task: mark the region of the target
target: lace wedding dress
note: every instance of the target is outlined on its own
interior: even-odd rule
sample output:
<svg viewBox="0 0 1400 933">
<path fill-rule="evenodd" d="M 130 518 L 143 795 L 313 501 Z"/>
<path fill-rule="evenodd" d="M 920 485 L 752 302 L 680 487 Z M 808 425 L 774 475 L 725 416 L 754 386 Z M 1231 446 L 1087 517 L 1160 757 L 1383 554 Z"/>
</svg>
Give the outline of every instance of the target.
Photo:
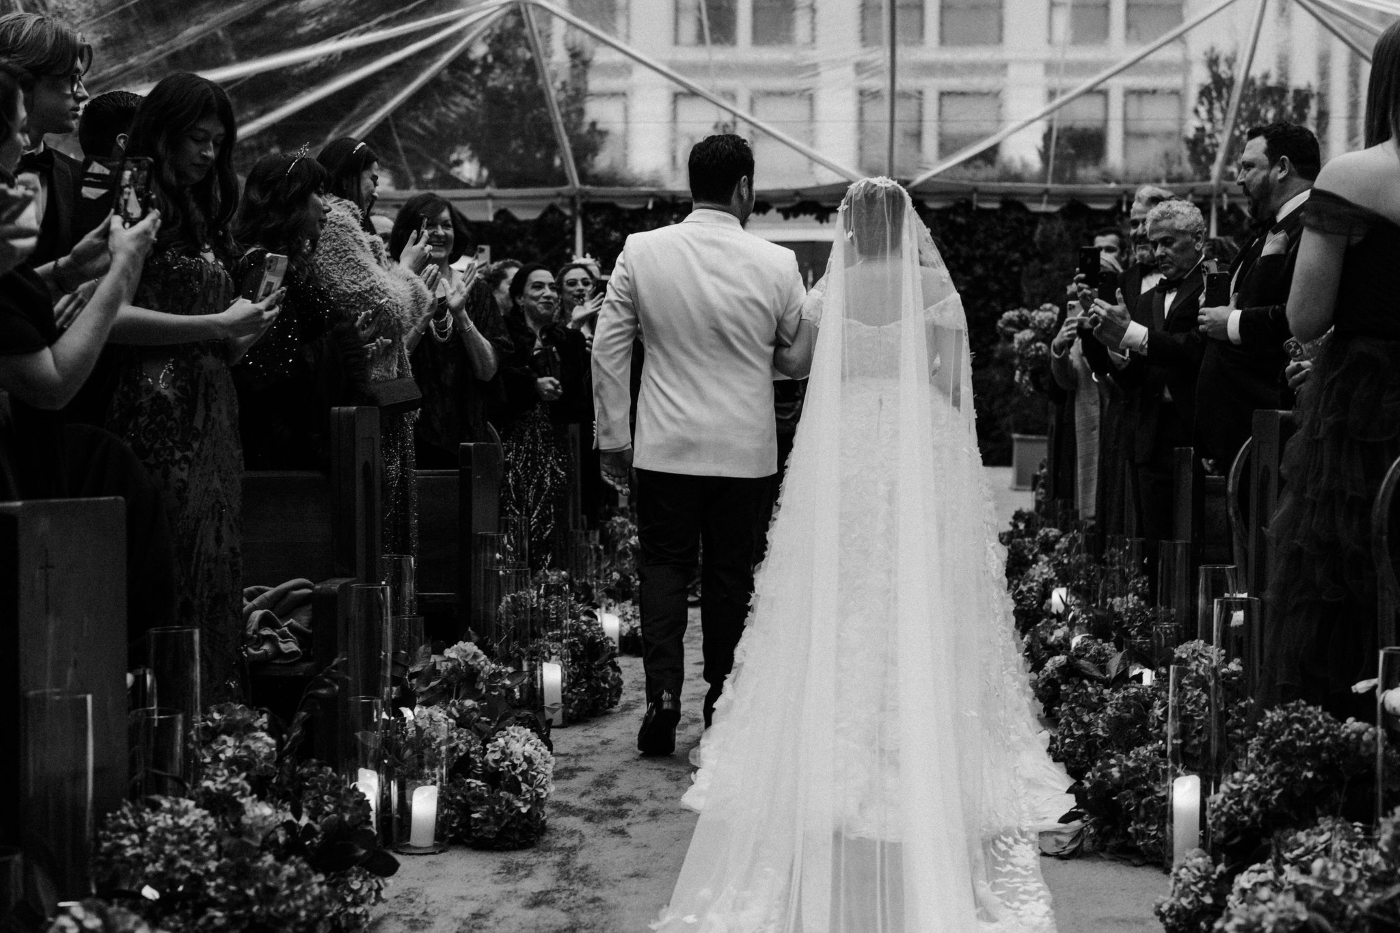
<svg viewBox="0 0 1400 933">
<path fill-rule="evenodd" d="M 700 770 L 683 802 L 702 811 L 670 904 L 653 928 L 674 933 L 1054 933 L 1050 897 L 1039 872 L 1036 834 L 1074 806 L 1065 773 L 1048 758 L 1016 642 L 991 504 L 976 443 L 965 322 L 958 294 L 903 189 L 886 179 L 866 179 L 848 191 L 824 287 L 814 292 L 821 324 L 804 411 L 735 668 L 699 749 Z"/>
</svg>

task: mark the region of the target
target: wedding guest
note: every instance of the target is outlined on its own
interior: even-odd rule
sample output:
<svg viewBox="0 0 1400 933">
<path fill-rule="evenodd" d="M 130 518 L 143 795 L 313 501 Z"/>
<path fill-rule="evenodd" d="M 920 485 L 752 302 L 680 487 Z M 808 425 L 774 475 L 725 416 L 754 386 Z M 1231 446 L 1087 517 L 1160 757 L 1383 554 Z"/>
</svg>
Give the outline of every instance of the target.
<svg viewBox="0 0 1400 933">
<path fill-rule="evenodd" d="M 1251 435 L 1254 410 L 1291 409 L 1293 398 L 1282 377 L 1289 360 L 1284 344 L 1291 337 L 1286 310 L 1304 227 L 1303 211 L 1321 166 L 1319 145 L 1311 130 L 1291 122 L 1251 128 L 1237 168 L 1237 180 L 1248 199 L 1258 233 L 1230 267 L 1232 300 L 1229 305 L 1202 308 L 1198 315 L 1199 329 L 1207 336 L 1197 394 L 1212 399 L 1211 410 L 1198 410 L 1194 435 L 1200 455 L 1212 461 L 1216 473 L 1228 470 L 1240 448 Z"/>
<path fill-rule="evenodd" d="M 89 159 L 120 159 L 123 155 L 129 135 L 129 128 L 142 100 L 141 96 L 128 91 L 116 90 L 97 95 L 87 102 L 82 111 L 78 126 L 79 143 L 85 156 Z"/>
<path fill-rule="evenodd" d="M 493 264 L 486 277 L 487 284 L 503 317 L 509 313 L 512 307 L 512 300 L 510 296 L 510 288 L 511 282 L 518 269 L 523 265 L 519 260 L 511 259 L 504 259 Z"/>
<path fill-rule="evenodd" d="M 503 319 L 482 273 L 473 262 L 464 273 L 452 266 L 472 249 L 471 235 L 465 219 L 447 200 L 429 192 L 409 199 L 399 211 L 389 243 L 390 258 L 398 259 L 411 236 L 421 229 L 425 230 L 429 266 L 437 270 L 435 301 L 430 313 L 420 318 L 406 336 L 414 376 L 423 394 L 423 406 L 417 426 L 417 458 L 421 469 L 457 469 L 459 444 L 489 440 L 488 419 L 504 403 L 504 390 L 497 374 L 499 358 L 511 349 Z"/>
<path fill-rule="evenodd" d="M 1121 386 L 1134 391 L 1128 409 L 1135 436 L 1133 460 L 1142 535 L 1154 542 L 1172 537 L 1174 448 L 1189 445 L 1195 413 L 1195 394 L 1204 340 L 1195 323 L 1204 284 L 1203 252 L 1206 225 L 1200 211 L 1187 201 L 1166 201 L 1151 209 L 1146 218 L 1146 232 L 1161 278 L 1148 300 L 1139 300 L 1137 309 L 1150 308 L 1150 320 L 1136 320 L 1124 301 L 1096 298 L 1091 313 L 1094 337 L 1108 350 L 1127 360 L 1111 376 Z"/>
<path fill-rule="evenodd" d="M 346 137 L 330 142 L 316 158 L 328 172 L 327 202 L 330 212 L 310 264 L 312 277 L 331 302 L 334 325 L 351 320 L 374 345 L 369 365 L 370 392 L 393 381 L 413 378 L 406 339 L 418 321 L 431 314 L 435 306 L 431 289 L 418 274 L 428 268 L 427 243 L 414 232 L 396 262 L 389 259 L 383 241 L 368 228 L 364 212 L 374 202 L 378 175 L 377 155 L 365 142 Z M 417 504 L 415 427 L 418 411 L 385 416 L 381 422 L 381 448 L 383 455 L 384 550 L 389 553 L 417 554 Z"/>
<path fill-rule="evenodd" d="M 230 699 L 242 696 L 241 457 L 237 395 L 230 369 L 276 318 L 280 291 L 257 303 L 237 297 L 227 268 L 235 256 L 230 224 L 238 199 L 238 182 L 231 162 L 237 131 L 231 104 L 222 87 L 197 75 L 178 72 L 159 81 L 143 102 L 131 126 L 128 154 L 152 159 L 152 190 L 162 217 L 161 230 L 132 302 L 119 311 L 111 339 L 128 346 L 108 412 L 108 428 L 126 440 L 162 491 L 176 542 L 179 619 L 200 628 L 205 698 Z"/>
<path fill-rule="evenodd" d="M 1265 698 L 1271 702 L 1305 699 L 1338 715 L 1372 719 L 1376 708 L 1374 693 L 1354 694 L 1352 685 L 1377 675 L 1377 585 L 1371 543 L 1370 512 L 1383 476 L 1400 453 L 1400 318 L 1394 305 L 1400 282 L 1400 144 L 1400 24 L 1392 24 L 1376 42 L 1365 111 L 1365 149 L 1336 156 L 1322 168 L 1302 211 L 1303 228 L 1286 314 L 1292 336 L 1306 343 L 1331 333 L 1314 360 L 1311 377 L 1297 400 L 1297 428 L 1284 453 L 1282 500 L 1268 527 L 1274 550 L 1268 577 L 1271 626 L 1266 635 Z"/>
<path fill-rule="evenodd" d="M 506 409 L 501 432 L 504 450 L 505 478 L 502 499 L 502 514 L 526 516 L 530 530 L 531 565 L 546 566 L 552 557 L 562 558 L 568 524 L 569 488 L 578 481 L 577 459 L 570 448 L 570 425 L 590 430 L 593 422 L 592 393 L 588 351 L 582 333 L 563 326 L 557 319 L 558 298 L 555 276 L 542 264 L 529 264 L 518 270 L 510 287 L 514 310 L 505 318 L 512 349 L 500 359 L 506 392 Z"/>
<path fill-rule="evenodd" d="M 243 251 L 234 268 L 233 279 L 245 294 L 259 285 L 268 254 L 287 257 L 280 313 L 267 332 L 232 370 L 239 400 L 240 430 L 246 470 L 328 470 L 330 461 L 330 408 L 354 404 L 364 396 L 368 377 L 368 356 L 364 348 L 374 335 L 358 333 L 354 321 L 336 317 L 327 292 L 310 279 L 310 264 L 327 220 L 326 170 L 309 154 L 267 154 L 250 170 L 233 224 L 233 238 Z"/>
<path fill-rule="evenodd" d="M 556 277 L 556 284 L 560 297 L 559 321 L 566 326 L 581 331 L 590 343 L 603 295 L 597 291 L 597 280 L 591 263 L 575 261 L 562 267 Z"/>
<path fill-rule="evenodd" d="M 0 269 L 0 499 L 121 496 L 126 504 L 127 622 L 133 639 L 148 626 L 174 623 L 174 561 L 169 527 L 159 493 L 127 446 L 111 434 L 89 426 L 68 424 L 63 408 L 90 374 L 121 306 L 132 298 L 160 222 L 157 211 L 128 230 L 121 222 L 104 225 L 111 266 L 93 288 L 62 295 L 55 304 L 50 286 L 20 260 L 32 249 L 39 229 L 32 204 L 27 219 L 3 229 L 7 268 Z M 8 184 L 22 149 L 23 101 L 15 71 L 0 63 L 0 179 Z M 56 321 L 69 307 L 84 311 L 61 331 Z"/>
</svg>

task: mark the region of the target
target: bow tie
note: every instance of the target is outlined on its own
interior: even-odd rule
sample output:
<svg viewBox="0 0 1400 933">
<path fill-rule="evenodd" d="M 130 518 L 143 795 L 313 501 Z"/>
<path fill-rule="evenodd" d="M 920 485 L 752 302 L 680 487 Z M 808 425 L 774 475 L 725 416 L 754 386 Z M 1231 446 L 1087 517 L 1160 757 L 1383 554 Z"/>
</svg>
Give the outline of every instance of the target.
<svg viewBox="0 0 1400 933">
<path fill-rule="evenodd" d="M 1184 280 L 1184 276 L 1183 278 L 1173 280 L 1161 279 L 1154 287 L 1154 291 L 1158 293 L 1165 294 L 1179 290 Z"/>
<path fill-rule="evenodd" d="M 29 172 L 44 173 L 51 171 L 54 163 L 53 149 L 46 148 L 40 151 L 24 153 L 20 158 L 16 174 Z"/>
</svg>

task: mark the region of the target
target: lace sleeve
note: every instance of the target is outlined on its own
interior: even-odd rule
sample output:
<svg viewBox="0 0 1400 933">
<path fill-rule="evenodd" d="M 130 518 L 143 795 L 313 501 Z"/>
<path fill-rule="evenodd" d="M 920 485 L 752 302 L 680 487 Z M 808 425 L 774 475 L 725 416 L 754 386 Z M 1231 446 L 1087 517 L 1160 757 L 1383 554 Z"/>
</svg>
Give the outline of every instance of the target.
<svg viewBox="0 0 1400 933">
<path fill-rule="evenodd" d="M 801 319 L 810 321 L 819 325 L 821 321 L 825 296 L 827 288 L 828 276 L 824 276 L 814 285 L 803 300 L 800 311 Z"/>
<path fill-rule="evenodd" d="M 1375 212 L 1324 189 L 1315 188 L 1303 206 L 1303 222 L 1306 228 L 1325 234 L 1353 237 L 1361 237 L 1369 233 L 1377 217 Z"/>
</svg>

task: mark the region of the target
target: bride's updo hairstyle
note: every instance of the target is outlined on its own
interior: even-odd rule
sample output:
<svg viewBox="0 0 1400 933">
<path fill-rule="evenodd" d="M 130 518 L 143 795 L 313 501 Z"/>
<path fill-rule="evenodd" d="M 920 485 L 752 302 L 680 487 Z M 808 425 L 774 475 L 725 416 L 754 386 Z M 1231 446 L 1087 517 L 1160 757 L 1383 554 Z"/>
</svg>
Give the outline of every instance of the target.
<svg viewBox="0 0 1400 933">
<path fill-rule="evenodd" d="M 882 177 L 859 181 L 848 191 L 846 207 L 841 211 L 845 235 L 854 247 L 853 251 L 857 261 L 899 256 L 901 252 L 906 196 L 898 184 Z"/>
<path fill-rule="evenodd" d="M 1368 86 L 1364 124 L 1365 139 L 1363 144 L 1368 148 L 1393 139 L 1400 139 L 1400 22 L 1393 24 L 1380 36 L 1373 49 L 1373 62 Z"/>
</svg>

